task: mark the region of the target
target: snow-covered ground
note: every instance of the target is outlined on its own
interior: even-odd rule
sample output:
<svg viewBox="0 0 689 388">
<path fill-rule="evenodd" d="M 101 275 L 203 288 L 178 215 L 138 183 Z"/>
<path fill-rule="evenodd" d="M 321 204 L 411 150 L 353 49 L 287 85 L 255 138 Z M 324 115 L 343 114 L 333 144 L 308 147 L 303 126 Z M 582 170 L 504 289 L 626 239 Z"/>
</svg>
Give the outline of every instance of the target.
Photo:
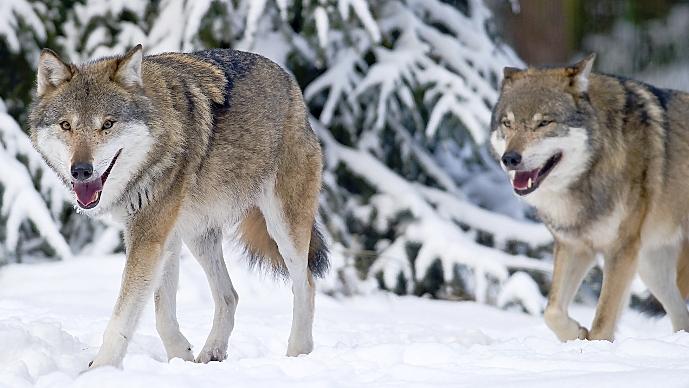
<svg viewBox="0 0 689 388">
<path fill-rule="evenodd" d="M 240 298 L 235 329 L 230 341 L 229 359 L 223 363 L 199 364 L 177 360 L 167 363 L 162 345 L 156 333 L 151 302 L 130 347 L 122 369 L 104 368 L 81 374 L 97 350 L 118 289 L 123 256 L 80 258 L 60 263 L 12 265 L 0 269 L 0 387 L 196 387 L 399 387 L 451 386 L 456 387 L 645 387 L 660 384 L 664 387 L 689 387 L 689 333 L 671 334 L 668 319 L 653 320 L 630 311 L 624 314 L 616 343 L 578 341 L 562 344 L 546 328 L 541 318 L 467 302 L 447 302 L 383 294 L 341 299 L 318 295 L 315 328 L 316 348 L 311 355 L 294 358 L 283 357 L 290 324 L 291 295 L 286 285 L 247 272 L 240 261 L 229 264 Z M 205 277 L 193 259 L 183 257 L 178 310 L 181 328 L 196 349 L 200 349 L 210 328 L 212 305 Z M 593 312 L 589 307 L 576 307 L 574 316 L 589 323 Z"/>
</svg>

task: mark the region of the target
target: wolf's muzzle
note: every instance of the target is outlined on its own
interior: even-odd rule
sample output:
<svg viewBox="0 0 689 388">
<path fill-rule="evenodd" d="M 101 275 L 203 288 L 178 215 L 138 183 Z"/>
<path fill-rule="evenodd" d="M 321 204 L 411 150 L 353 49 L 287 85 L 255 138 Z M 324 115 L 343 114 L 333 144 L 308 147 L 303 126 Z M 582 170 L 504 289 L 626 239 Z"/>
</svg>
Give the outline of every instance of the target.
<svg viewBox="0 0 689 388">
<path fill-rule="evenodd" d="M 99 203 L 101 194 L 104 186 L 109 175 L 122 150 L 123 149 L 119 149 L 111 161 L 108 167 L 101 176 L 94 179 L 90 179 L 93 175 L 93 165 L 86 163 L 77 163 L 71 167 L 71 173 L 74 180 L 72 183 L 73 190 L 77 197 L 77 202 L 80 207 L 84 209 L 89 209 L 93 208 Z"/>
</svg>

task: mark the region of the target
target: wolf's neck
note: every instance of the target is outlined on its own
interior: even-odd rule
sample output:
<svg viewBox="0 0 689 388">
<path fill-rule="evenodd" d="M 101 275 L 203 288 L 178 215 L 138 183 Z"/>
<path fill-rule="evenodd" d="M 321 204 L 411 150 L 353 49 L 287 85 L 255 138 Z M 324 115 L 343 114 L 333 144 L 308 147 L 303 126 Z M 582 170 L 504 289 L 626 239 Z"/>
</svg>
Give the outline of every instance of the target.
<svg viewBox="0 0 689 388">
<path fill-rule="evenodd" d="M 579 216 L 581 213 L 581 205 L 577 198 L 570 193 L 551 190 L 537 190 L 526 198 L 527 202 L 536 208 L 539 216 L 545 224 L 554 229 L 569 229 L 579 224 Z"/>
</svg>

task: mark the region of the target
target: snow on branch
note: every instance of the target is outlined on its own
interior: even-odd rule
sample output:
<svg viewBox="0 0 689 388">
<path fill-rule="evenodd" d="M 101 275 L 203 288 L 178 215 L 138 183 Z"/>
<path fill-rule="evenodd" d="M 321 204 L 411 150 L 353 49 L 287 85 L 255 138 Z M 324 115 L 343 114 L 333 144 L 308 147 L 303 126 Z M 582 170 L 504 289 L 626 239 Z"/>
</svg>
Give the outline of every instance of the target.
<svg viewBox="0 0 689 388">
<path fill-rule="evenodd" d="M 46 37 L 46 29 L 38 13 L 36 8 L 41 6 L 41 4 L 34 4 L 27 0 L 7 0 L 5 1 L 0 1 L 0 38 L 3 38 L 12 52 L 16 52 L 20 51 L 22 44 L 18 35 L 20 21 L 28 25 L 29 28 L 34 34 L 37 39 L 43 41 Z"/>
<path fill-rule="evenodd" d="M 58 256 L 67 259 L 72 257 L 71 249 L 60 232 L 57 219 L 60 211 L 67 200 L 67 192 L 52 171 L 45 166 L 42 160 L 32 147 L 29 139 L 22 131 L 14 119 L 5 112 L 4 105 L 0 99 L 0 167 L 0 185 L 3 189 L 2 204 L 0 215 L 7 218 L 6 229 L 5 248 L 9 251 L 15 251 L 20 237 L 20 228 L 25 221 L 29 221 L 35 226 L 39 233 L 56 252 Z M 33 178 L 39 175 L 39 170 L 41 178 L 38 184 L 39 190 L 34 184 Z M 19 159 L 27 160 L 26 164 L 20 163 Z"/>
<path fill-rule="evenodd" d="M 451 278 L 455 264 L 462 264 L 474 269 L 476 285 L 475 294 L 478 301 L 485 301 L 487 293 L 487 277 L 502 282 L 507 280 L 509 269 L 521 269 L 548 272 L 552 269 L 549 263 L 521 255 L 511 255 L 496 249 L 483 246 L 471 240 L 467 235 L 451 218 L 458 214 L 453 211 L 450 215 L 435 207 L 426 199 L 425 195 L 433 197 L 434 191 L 413 184 L 393 172 L 368 152 L 344 146 L 337 142 L 327 130 L 317 120 L 312 120 L 312 125 L 318 132 L 324 143 L 327 163 L 343 163 L 355 174 L 366 180 L 369 184 L 377 189 L 377 209 L 383 216 L 408 211 L 412 214 L 413 219 L 402 233 L 393 243 L 380 253 L 380 257 L 371 268 L 372 273 L 381 272 L 387 285 L 394 284 L 400 273 L 410 278 L 412 273 L 423 274 L 437 258 L 440 258 L 447 281 Z M 519 222 L 492 213 L 492 221 L 508 221 L 508 226 L 518 224 L 537 233 L 534 239 L 529 233 L 522 236 L 534 243 L 546 243 L 550 241 L 538 226 Z M 435 195 L 436 202 L 446 201 L 454 211 L 461 207 L 470 210 L 463 216 L 479 218 L 487 212 L 448 196 Z M 412 268 L 404 249 L 407 242 L 421 243 L 421 248 Z M 486 229 L 493 229 L 485 222 Z M 500 238 L 507 239 L 508 235 Z"/>
</svg>

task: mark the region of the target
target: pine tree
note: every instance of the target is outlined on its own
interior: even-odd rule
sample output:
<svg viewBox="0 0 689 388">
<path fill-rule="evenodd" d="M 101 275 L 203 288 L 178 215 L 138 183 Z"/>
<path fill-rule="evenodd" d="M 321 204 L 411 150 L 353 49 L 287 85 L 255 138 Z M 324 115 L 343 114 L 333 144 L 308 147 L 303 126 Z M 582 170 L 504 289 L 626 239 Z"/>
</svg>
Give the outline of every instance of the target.
<svg viewBox="0 0 689 388">
<path fill-rule="evenodd" d="M 525 271 L 536 278 L 551 265 L 538 260 L 551 238 L 542 226 L 530 221 L 527 209 L 515 201 L 485 146 L 491 107 L 496 100 L 502 66 L 521 64 L 515 54 L 494 35 L 489 11 L 480 0 L 449 2 L 438 0 L 264 0 L 200 1 L 166 0 L 155 2 L 87 0 L 61 10 L 66 22 L 61 33 L 52 40 L 65 55 L 76 61 L 120 52 L 141 42 L 149 53 L 219 47 L 251 50 L 267 56 L 287 68 L 301 84 L 312 115 L 312 123 L 324 145 L 325 167 L 321 214 L 331 240 L 334 269 L 324 288 L 348 293 L 359 292 L 378 286 L 398 293 L 466 298 L 489 302 L 531 299 L 523 305 L 534 307 L 533 293 L 515 292 L 499 295 L 503 285 L 533 283 L 530 276 L 509 277 L 516 271 Z M 36 60 L 27 54 L 30 64 Z"/>
</svg>

